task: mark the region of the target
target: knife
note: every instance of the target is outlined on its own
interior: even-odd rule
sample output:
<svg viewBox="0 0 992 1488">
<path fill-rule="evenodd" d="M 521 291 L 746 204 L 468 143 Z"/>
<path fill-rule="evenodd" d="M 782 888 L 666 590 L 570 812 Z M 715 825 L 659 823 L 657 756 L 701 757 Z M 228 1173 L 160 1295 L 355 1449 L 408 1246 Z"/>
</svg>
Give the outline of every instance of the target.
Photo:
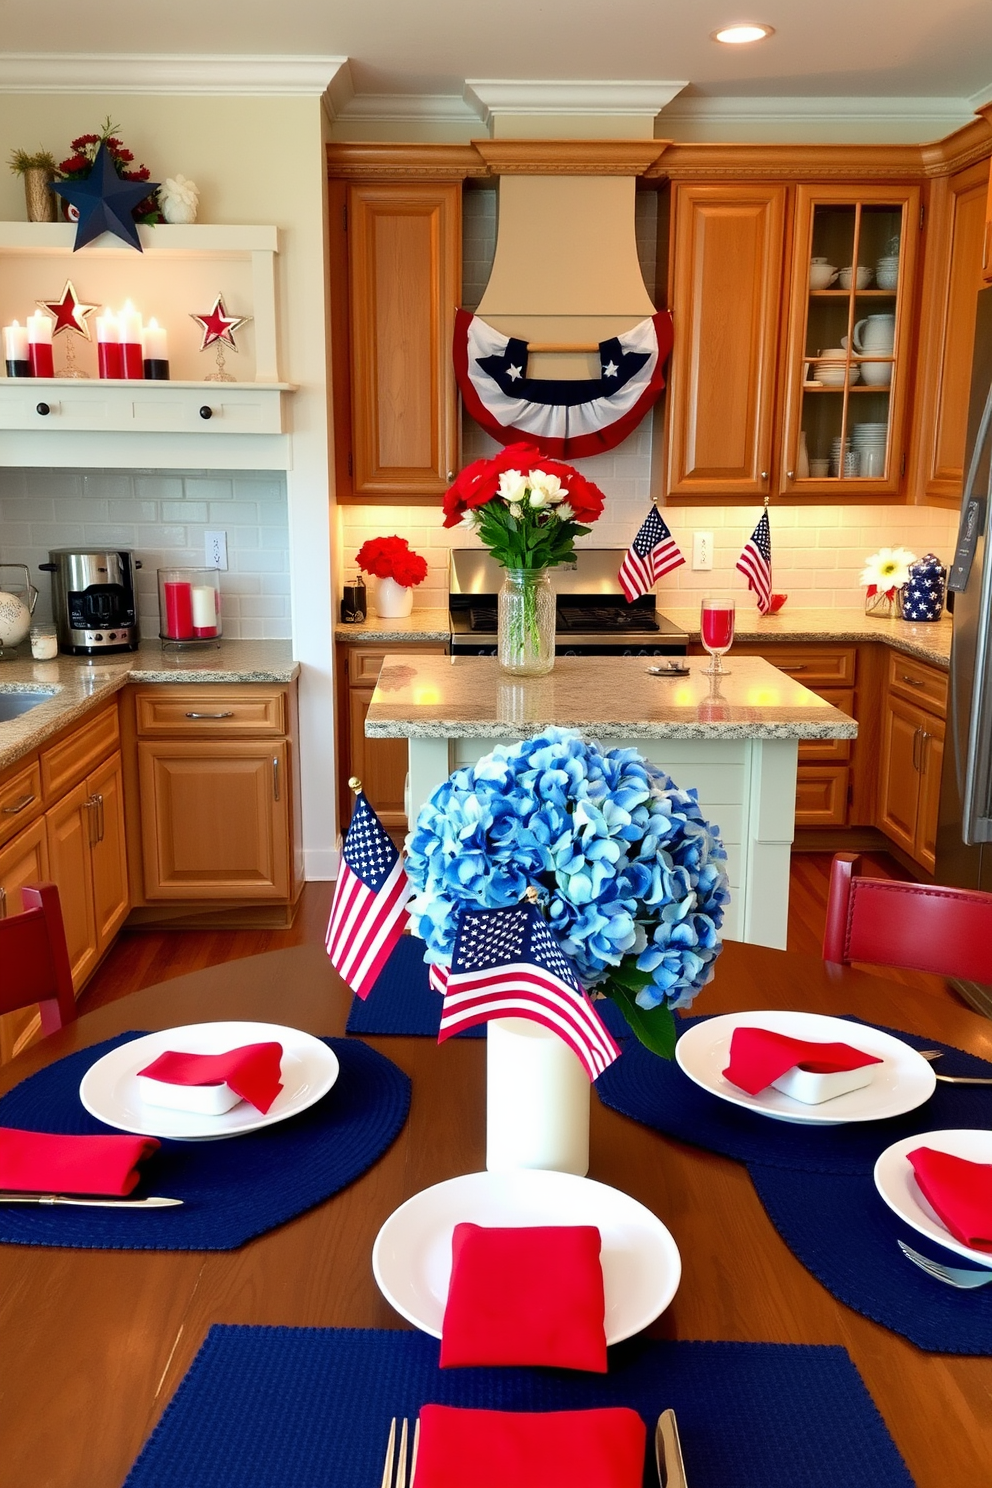
<svg viewBox="0 0 992 1488">
<path fill-rule="evenodd" d="M 655 1452 L 660 1488 L 687 1488 L 687 1483 L 675 1413 L 671 1408 L 659 1415 L 655 1436 Z"/>
<path fill-rule="evenodd" d="M 117 1199 L 82 1198 L 51 1194 L 28 1194 L 0 1192 L 0 1204 L 22 1203 L 26 1204 L 79 1206 L 83 1207 L 134 1208 L 146 1209 L 179 1206 L 183 1204 L 184 1200 L 168 1197 L 154 1196 L 139 1200 Z"/>
</svg>

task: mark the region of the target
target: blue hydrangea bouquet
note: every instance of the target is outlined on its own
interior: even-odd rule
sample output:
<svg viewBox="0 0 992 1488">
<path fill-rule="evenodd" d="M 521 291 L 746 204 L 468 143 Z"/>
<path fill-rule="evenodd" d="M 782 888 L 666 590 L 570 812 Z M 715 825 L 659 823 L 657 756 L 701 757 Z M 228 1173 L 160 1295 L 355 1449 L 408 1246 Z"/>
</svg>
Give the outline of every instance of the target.
<svg viewBox="0 0 992 1488">
<path fill-rule="evenodd" d="M 450 965 L 458 915 L 463 908 L 515 906 L 532 888 L 561 949 L 573 959 L 577 976 L 587 991 L 615 1001 L 639 1040 L 660 1056 L 672 1058 L 675 1041 L 673 1009 L 686 1007 L 712 975 L 721 944 L 719 932 L 729 897 L 725 851 L 716 829 L 703 819 L 694 790 L 683 791 L 634 749 L 602 750 L 573 731 L 553 728 L 526 742 L 498 748 L 475 764 L 455 770 L 422 808 L 408 842 L 406 869 L 414 890 L 408 905 L 413 930 L 426 942 L 426 962 Z"/>
</svg>

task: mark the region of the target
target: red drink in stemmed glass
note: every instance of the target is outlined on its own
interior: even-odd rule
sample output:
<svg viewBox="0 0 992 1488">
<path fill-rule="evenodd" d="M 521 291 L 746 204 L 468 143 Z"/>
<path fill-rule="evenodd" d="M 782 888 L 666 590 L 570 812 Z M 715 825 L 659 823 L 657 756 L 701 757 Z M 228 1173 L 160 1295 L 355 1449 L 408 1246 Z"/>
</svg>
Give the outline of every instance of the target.
<svg viewBox="0 0 992 1488">
<path fill-rule="evenodd" d="M 735 603 L 733 597 L 704 597 L 701 607 L 701 638 L 703 646 L 711 656 L 710 666 L 705 670 L 707 675 L 727 675 L 721 659 L 730 648 L 734 639 Z"/>
</svg>

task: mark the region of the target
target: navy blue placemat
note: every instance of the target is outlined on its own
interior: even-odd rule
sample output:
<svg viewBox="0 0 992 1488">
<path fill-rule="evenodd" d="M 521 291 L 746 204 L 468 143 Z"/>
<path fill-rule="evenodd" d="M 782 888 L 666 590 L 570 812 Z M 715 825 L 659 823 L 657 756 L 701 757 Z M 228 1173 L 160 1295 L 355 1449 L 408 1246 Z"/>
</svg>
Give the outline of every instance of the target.
<svg viewBox="0 0 992 1488">
<path fill-rule="evenodd" d="M 870 1176 L 803 1172 L 751 1163 L 748 1170 L 762 1204 L 782 1238 L 804 1266 L 842 1303 L 912 1341 L 918 1348 L 932 1352 L 992 1356 L 992 1287 L 962 1292 L 928 1276 L 899 1252 L 898 1239 L 945 1265 L 968 1267 L 970 1262 L 935 1244 L 900 1221 L 881 1199 Z"/>
<path fill-rule="evenodd" d="M 330 1038 L 323 1040 L 340 1059 L 340 1076 L 328 1094 L 306 1112 L 262 1130 L 227 1140 L 199 1142 L 163 1141 L 161 1150 L 142 1166 L 143 1177 L 133 1197 L 158 1194 L 184 1199 L 184 1207 L 153 1211 L 0 1206 L 0 1242 L 96 1249 L 228 1250 L 234 1248 L 322 1202 L 361 1175 L 386 1151 L 405 1123 L 410 1103 L 410 1078 L 393 1063 L 362 1043 Z M 0 1100 L 0 1125 L 68 1134 L 105 1133 L 113 1130 L 87 1114 L 78 1097 L 80 1080 L 97 1058 L 141 1034 L 130 1032 L 66 1057 L 25 1079 Z"/>
<path fill-rule="evenodd" d="M 429 986 L 427 966 L 423 959 L 423 941 L 414 936 L 402 935 L 366 1000 L 353 998 L 345 1032 L 357 1035 L 388 1035 L 437 1037 L 443 998 Z M 626 1040 L 630 1030 L 618 1008 L 609 1001 L 601 1000 L 596 1003 L 597 1010 L 615 1040 Z M 485 1038 L 487 1025 L 481 1024 L 455 1035 L 455 1037 Z"/>
<path fill-rule="evenodd" d="M 609 1375 L 507 1368 L 438 1370 L 438 1342 L 416 1332 L 215 1326 L 126 1480 L 125 1488 L 367 1488 L 379 1482 L 391 1416 L 414 1417 L 425 1402 L 510 1410 L 574 1409 L 626 1405 L 638 1410 L 652 1430 L 659 1411 L 672 1406 L 677 1412 L 688 1480 L 694 1488 L 912 1488 L 912 1480 L 846 1351 L 836 1346 L 632 1341 L 611 1351 Z M 645 1484 L 657 1484 L 653 1464 L 645 1467 Z"/>
<path fill-rule="evenodd" d="M 605 1104 L 627 1116 L 679 1140 L 742 1161 L 814 1171 L 870 1175 L 879 1154 L 895 1142 L 915 1133 L 940 1129 L 992 1126 L 992 1088 L 938 1085 L 932 1097 L 915 1110 L 889 1120 L 820 1127 L 783 1122 L 758 1115 L 714 1096 L 687 1078 L 675 1062 L 660 1060 L 631 1038 L 622 1056 L 597 1079 L 596 1090 Z M 950 1046 L 898 1030 L 884 1029 L 916 1048 L 940 1048 L 946 1052 L 940 1063 L 941 1073 L 992 1076 L 992 1064 Z M 682 1030 L 701 1020 L 681 1020 Z"/>
</svg>

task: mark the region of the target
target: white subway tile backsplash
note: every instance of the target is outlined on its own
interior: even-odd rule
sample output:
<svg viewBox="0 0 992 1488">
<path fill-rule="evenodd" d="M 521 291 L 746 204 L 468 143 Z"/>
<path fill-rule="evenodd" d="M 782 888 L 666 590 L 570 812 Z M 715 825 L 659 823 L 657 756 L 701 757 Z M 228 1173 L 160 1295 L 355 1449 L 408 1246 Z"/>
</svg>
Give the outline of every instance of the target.
<svg viewBox="0 0 992 1488">
<path fill-rule="evenodd" d="M 204 531 L 219 526 L 228 533 L 229 571 L 220 575 L 225 634 L 232 638 L 291 638 L 288 514 L 284 479 L 265 471 L 226 474 L 99 471 L 74 472 L 27 469 L 0 469 L 0 561 L 27 563 L 40 590 L 38 617 L 50 616 L 50 584 L 46 575 L 36 572 L 52 547 L 94 546 L 131 548 L 144 566 L 136 573 L 139 615 L 143 636 L 158 635 L 157 568 L 171 566 L 204 566 Z M 242 603 L 262 605 L 253 613 L 242 612 Z"/>
</svg>

